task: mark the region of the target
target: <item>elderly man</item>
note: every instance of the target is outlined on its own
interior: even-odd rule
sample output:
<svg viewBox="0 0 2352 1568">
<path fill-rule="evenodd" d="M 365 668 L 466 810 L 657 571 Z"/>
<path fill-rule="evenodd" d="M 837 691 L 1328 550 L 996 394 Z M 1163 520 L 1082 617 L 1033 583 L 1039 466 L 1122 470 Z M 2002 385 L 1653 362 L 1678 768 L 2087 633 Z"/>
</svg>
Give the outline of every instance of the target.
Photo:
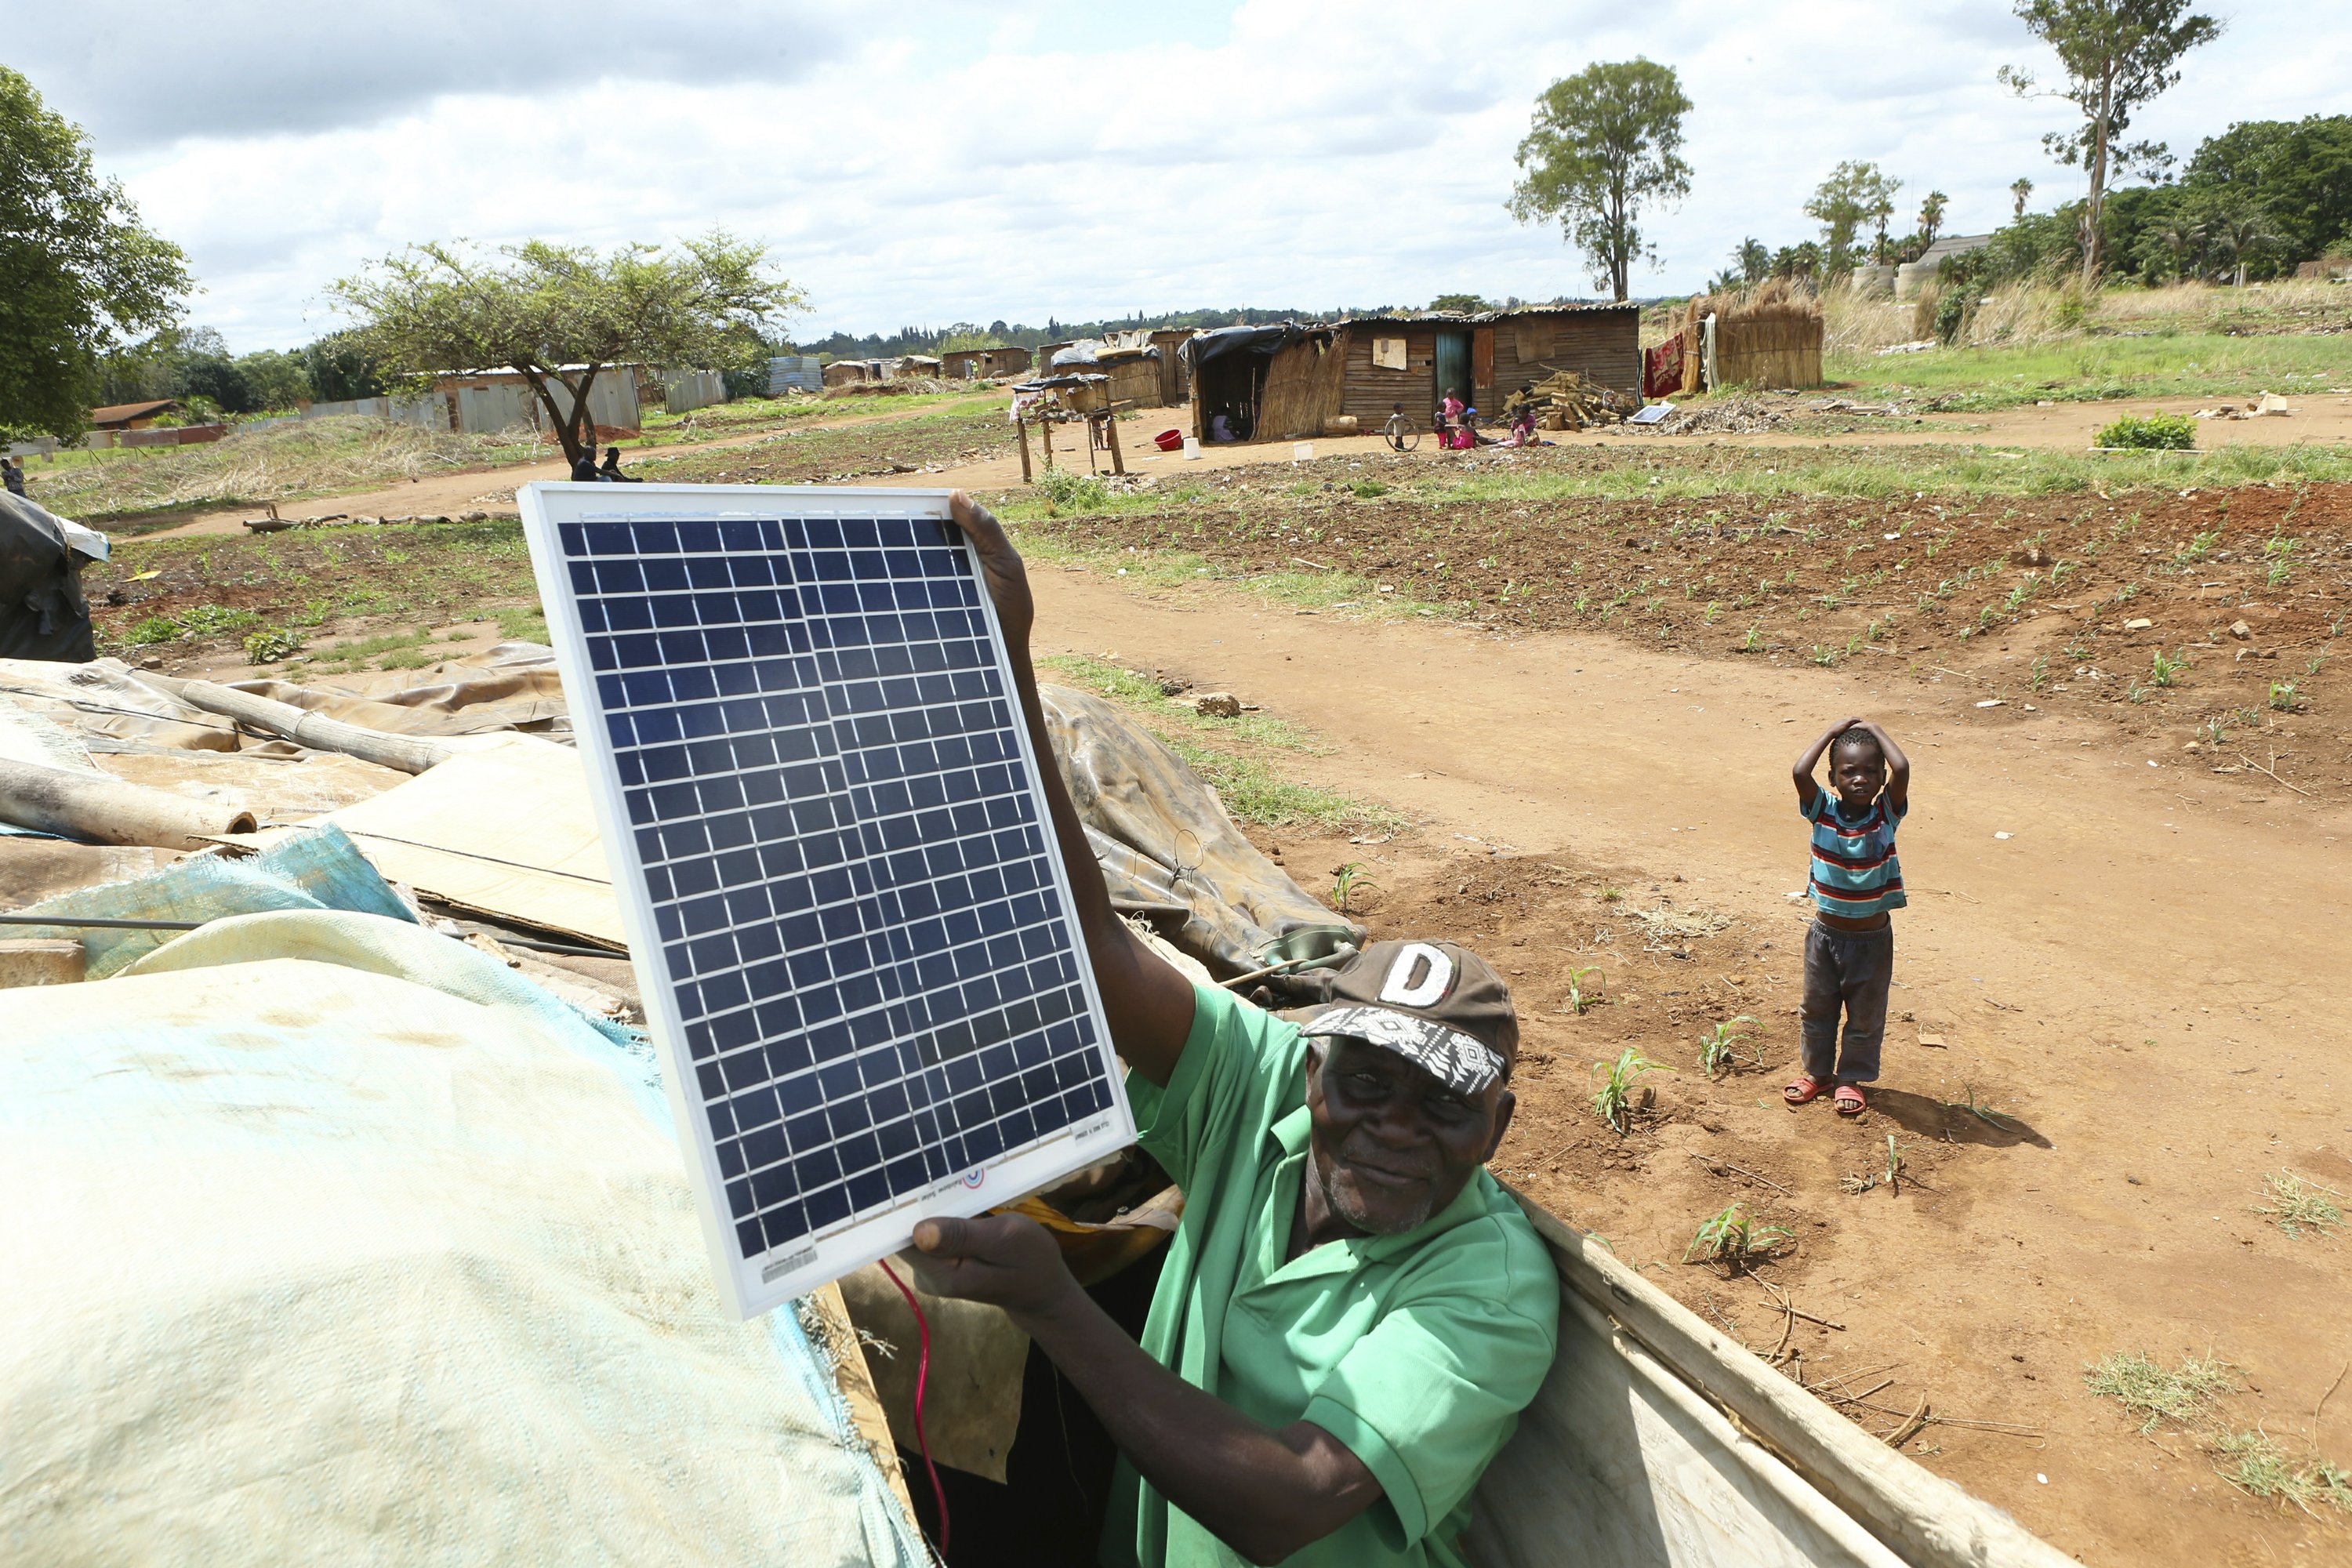
<svg viewBox="0 0 2352 1568">
<path fill-rule="evenodd" d="M 1125 1060 L 1143 1146 L 1165 1165 L 1188 1199 L 1139 1345 L 1079 1289 L 1045 1231 L 1018 1215 L 925 1221 L 916 1228 L 917 1257 L 929 1289 L 1002 1306 L 1084 1395 L 1124 1456 L 1102 1546 L 1105 1563 L 1177 1568 L 1222 1563 L 1458 1564 L 1470 1493 L 1547 1373 L 1556 1347 L 1558 1280 L 1534 1229 L 1482 1167 L 1508 1128 L 1517 1029 L 1507 987 L 1477 957 L 1448 942 L 1378 942 L 1335 981 L 1331 1001 L 1302 1029 L 1216 988 L 1195 986 L 1139 942 L 1114 913 L 1065 786 L 1048 768 L 1045 791 L 1113 1037 Z M 1034 612 L 1021 560 L 994 519 L 959 493 L 952 513 L 978 548 L 1008 644 L 1035 752 L 1050 756 L 1026 647 Z"/>
</svg>

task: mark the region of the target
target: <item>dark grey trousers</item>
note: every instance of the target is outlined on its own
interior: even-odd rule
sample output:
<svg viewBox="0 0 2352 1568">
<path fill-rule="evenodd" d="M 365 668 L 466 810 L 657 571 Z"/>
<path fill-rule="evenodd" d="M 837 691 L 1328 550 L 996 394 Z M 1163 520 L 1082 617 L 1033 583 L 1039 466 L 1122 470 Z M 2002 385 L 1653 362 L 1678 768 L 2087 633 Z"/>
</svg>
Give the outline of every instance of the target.
<svg viewBox="0 0 2352 1568">
<path fill-rule="evenodd" d="M 1804 985 L 1801 1029 L 1802 1070 L 1818 1082 L 1873 1082 L 1879 1077 L 1893 955 L 1892 926 L 1867 932 L 1838 931 L 1815 921 L 1809 929 L 1804 959 Z M 1841 1008 L 1845 1016 L 1842 1045 L 1838 1029 Z"/>
</svg>

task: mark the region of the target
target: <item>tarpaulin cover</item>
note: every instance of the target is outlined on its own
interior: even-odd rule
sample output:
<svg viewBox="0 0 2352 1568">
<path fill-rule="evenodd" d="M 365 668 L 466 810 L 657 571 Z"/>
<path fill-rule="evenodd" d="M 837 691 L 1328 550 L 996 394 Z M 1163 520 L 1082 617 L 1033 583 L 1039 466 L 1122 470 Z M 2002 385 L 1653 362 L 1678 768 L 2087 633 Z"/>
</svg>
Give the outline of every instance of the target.
<svg viewBox="0 0 2352 1568">
<path fill-rule="evenodd" d="M 327 826 L 301 831 L 259 855 L 240 860 L 212 854 L 194 856 L 142 879 L 70 891 L 15 912 L 29 915 L 196 921 L 268 910 L 346 910 L 413 924 L 409 910 L 341 830 Z M 11 937 L 81 940 L 90 979 L 110 976 L 173 939 L 175 931 L 72 927 L 10 926 Z"/>
<path fill-rule="evenodd" d="M 1190 365 L 1196 367 L 1217 359 L 1238 353 L 1270 355 L 1304 339 L 1309 332 L 1293 321 L 1262 326 L 1238 326 L 1202 331 L 1184 341 L 1178 350 Z"/>
<path fill-rule="evenodd" d="M 1643 395 L 1646 398 L 1663 397 L 1682 389 L 1685 352 L 1684 337 L 1680 333 L 1644 352 Z"/>
<path fill-rule="evenodd" d="M 409 924 L 345 912 L 284 912 L 226 920 L 156 951 L 119 979 L 12 993 L 8 1050 L 0 1054 L 0 1182 L 11 1209 L 0 1247 L 0 1558 L 28 1563 L 445 1564 L 506 1563 L 916 1568 L 926 1557 L 849 1421 L 828 1365 L 790 1310 L 739 1323 L 719 1301 L 680 1157 L 645 1062 L 490 957 Z"/>
<path fill-rule="evenodd" d="M 1176 947 L 1228 977 L 1262 966 L 1265 946 L 1292 931 L 1308 927 L 1349 926 L 1360 944 L 1364 930 L 1322 906 L 1248 842 L 1221 807 L 1212 789 L 1176 753 L 1098 697 L 1050 685 L 1040 689 L 1050 740 L 1114 902 L 1128 911 L 1152 914 Z"/>
<path fill-rule="evenodd" d="M 70 546 L 59 519 L 26 498 L 0 490 L 0 658 L 83 662 L 94 658 L 94 634 L 78 578 L 82 563 Z"/>
</svg>

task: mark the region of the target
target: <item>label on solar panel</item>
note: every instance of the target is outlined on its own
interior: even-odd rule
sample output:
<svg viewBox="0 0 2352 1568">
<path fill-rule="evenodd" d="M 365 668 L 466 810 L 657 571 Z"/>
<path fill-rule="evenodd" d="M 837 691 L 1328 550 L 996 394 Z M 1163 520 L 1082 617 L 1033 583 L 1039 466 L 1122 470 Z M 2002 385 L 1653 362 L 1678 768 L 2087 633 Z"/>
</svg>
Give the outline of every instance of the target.
<svg viewBox="0 0 2352 1568">
<path fill-rule="evenodd" d="M 724 1294 L 747 1317 L 907 1246 L 919 1217 L 981 1213 L 1067 1175 L 1133 1141 L 1133 1127 L 997 624 L 974 552 L 948 517 L 946 491 L 535 483 L 520 491 L 520 510 L 641 988 Z"/>
</svg>

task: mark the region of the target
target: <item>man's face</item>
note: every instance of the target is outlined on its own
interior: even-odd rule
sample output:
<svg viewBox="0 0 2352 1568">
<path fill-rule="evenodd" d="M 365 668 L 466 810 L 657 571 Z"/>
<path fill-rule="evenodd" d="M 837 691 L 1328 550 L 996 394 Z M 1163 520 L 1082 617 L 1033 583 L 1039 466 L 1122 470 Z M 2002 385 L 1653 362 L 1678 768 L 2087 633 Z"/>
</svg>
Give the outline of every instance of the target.
<svg viewBox="0 0 2352 1568">
<path fill-rule="evenodd" d="M 1842 802 L 1850 809 L 1858 809 L 1875 798 L 1885 784 L 1885 763 L 1874 747 L 1853 745 L 1832 749 L 1831 778 Z"/>
<path fill-rule="evenodd" d="M 1312 1121 L 1309 1154 L 1312 1174 L 1339 1217 L 1365 1234 L 1399 1234 L 1417 1227 L 1455 1197 L 1474 1173 L 1496 1150 L 1512 1116 L 1515 1098 L 1499 1079 L 1474 1099 L 1459 1096 L 1426 1071 L 1391 1050 L 1344 1036 L 1322 1041 L 1309 1053 L 1306 1097 Z"/>
</svg>

